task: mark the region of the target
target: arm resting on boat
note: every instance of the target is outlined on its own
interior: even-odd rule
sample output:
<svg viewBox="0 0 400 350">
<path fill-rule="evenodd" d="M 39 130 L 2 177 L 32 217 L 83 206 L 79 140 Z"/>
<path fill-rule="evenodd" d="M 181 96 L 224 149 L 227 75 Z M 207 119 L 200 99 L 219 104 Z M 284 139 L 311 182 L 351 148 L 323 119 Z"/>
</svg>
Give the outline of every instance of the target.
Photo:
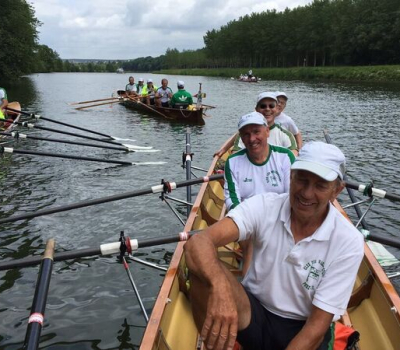
<svg viewBox="0 0 400 350">
<path fill-rule="evenodd" d="M 302 329 L 292 340 L 289 344 L 286 350 L 313 350 L 318 349 L 324 338 L 325 334 L 328 330 L 331 323 L 334 315 L 327 312 L 315 306 L 313 306 L 311 313 Z"/>
</svg>

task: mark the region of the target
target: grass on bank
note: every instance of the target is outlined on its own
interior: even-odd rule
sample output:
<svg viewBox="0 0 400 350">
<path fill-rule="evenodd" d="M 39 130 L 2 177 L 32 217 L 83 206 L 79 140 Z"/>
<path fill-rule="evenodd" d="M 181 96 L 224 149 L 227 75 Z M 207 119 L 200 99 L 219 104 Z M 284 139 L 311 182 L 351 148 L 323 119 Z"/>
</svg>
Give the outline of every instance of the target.
<svg viewBox="0 0 400 350">
<path fill-rule="evenodd" d="M 388 66 L 368 66 L 352 67 L 348 66 L 344 67 L 307 67 L 285 68 L 253 68 L 253 74 L 265 80 L 318 80 L 353 81 L 400 82 L 400 65 L 392 65 Z M 204 68 L 200 69 L 173 69 L 157 71 L 152 73 L 170 74 L 175 75 L 195 75 L 204 76 L 227 77 L 236 77 L 247 72 L 248 68 Z"/>
</svg>

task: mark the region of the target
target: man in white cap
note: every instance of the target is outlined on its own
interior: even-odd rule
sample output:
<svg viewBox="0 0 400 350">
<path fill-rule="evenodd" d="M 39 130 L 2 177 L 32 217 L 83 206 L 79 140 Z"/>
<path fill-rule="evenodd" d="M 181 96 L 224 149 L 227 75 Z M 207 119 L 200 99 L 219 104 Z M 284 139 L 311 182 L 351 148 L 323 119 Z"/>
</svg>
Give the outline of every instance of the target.
<svg viewBox="0 0 400 350">
<path fill-rule="evenodd" d="M 139 78 L 138 81 L 137 87 L 136 91 L 138 95 L 141 95 L 142 93 L 142 91 L 144 87 L 144 80 L 143 78 Z"/>
<path fill-rule="evenodd" d="M 363 255 L 363 237 L 355 227 L 345 219 L 331 203 L 342 190 L 345 157 L 337 147 L 320 142 L 311 142 L 304 145 L 292 167 L 289 195 L 270 193 L 257 195 L 241 203 L 223 219 L 190 239 L 185 245 L 185 255 L 191 278 L 191 293 L 193 313 L 198 327 L 208 349 L 232 349 L 236 338 L 245 349 L 304 350 L 326 350 L 330 347 L 332 322 L 345 312 Z M 241 283 L 230 273 L 217 257 L 216 248 L 237 240 L 249 239 L 253 239 L 254 255 L 249 270 Z"/>
<path fill-rule="evenodd" d="M 275 118 L 275 123 L 280 125 L 289 131 L 294 135 L 298 148 L 299 150 L 302 146 L 302 137 L 301 133 L 293 119 L 289 116 L 283 112 L 286 106 L 288 99 L 288 97 L 285 92 L 277 91 L 276 93 L 276 97 L 278 101 L 278 112 Z"/>
<path fill-rule="evenodd" d="M 5 108 L 6 108 L 8 104 L 8 100 L 6 91 L 4 88 L 0 87 L 0 120 L 2 120 L 6 119 L 5 114 Z"/>
<path fill-rule="evenodd" d="M 180 81 L 177 82 L 178 91 L 172 96 L 170 103 L 173 108 L 179 108 L 186 109 L 188 106 L 193 104 L 193 99 L 191 94 L 184 89 L 184 82 L 180 80 Z"/>
<path fill-rule="evenodd" d="M 290 172 L 290 168 L 295 159 L 294 155 L 288 149 L 268 144 L 269 129 L 263 115 L 258 112 L 252 112 L 241 117 L 238 126 L 239 133 L 245 148 L 229 156 L 225 163 L 224 178 L 225 176 L 224 189 L 225 203 L 227 210 L 231 210 L 245 200 L 252 197 L 257 194 L 270 192 L 279 193 L 289 193 Z M 243 268 L 243 273 L 246 273 L 252 257 L 252 246 L 250 240 L 246 240 L 240 243 L 242 250 L 244 259 Z"/>
</svg>

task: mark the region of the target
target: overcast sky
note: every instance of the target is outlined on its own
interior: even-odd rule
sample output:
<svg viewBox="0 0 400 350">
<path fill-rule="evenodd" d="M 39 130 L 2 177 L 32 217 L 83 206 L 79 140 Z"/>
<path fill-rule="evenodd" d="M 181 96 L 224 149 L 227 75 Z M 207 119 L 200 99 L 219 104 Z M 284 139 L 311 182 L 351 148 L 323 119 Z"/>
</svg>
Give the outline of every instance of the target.
<svg viewBox="0 0 400 350">
<path fill-rule="evenodd" d="M 181 51 L 185 49 L 196 49 L 204 47 L 203 37 L 209 29 L 217 29 L 228 22 L 253 12 L 260 12 L 270 9 L 283 10 L 287 7 L 292 8 L 310 3 L 312 0 L 276 0 L 272 1 L 250 0 L 155 0 L 148 1 L 137 0 L 28 0 L 33 6 L 37 17 L 43 24 L 39 28 L 39 41 L 58 52 L 61 58 L 68 59 L 76 58 L 87 59 L 91 58 L 104 59 L 128 59 L 147 56 L 155 57 L 164 54 L 168 48 L 176 48 Z"/>
</svg>

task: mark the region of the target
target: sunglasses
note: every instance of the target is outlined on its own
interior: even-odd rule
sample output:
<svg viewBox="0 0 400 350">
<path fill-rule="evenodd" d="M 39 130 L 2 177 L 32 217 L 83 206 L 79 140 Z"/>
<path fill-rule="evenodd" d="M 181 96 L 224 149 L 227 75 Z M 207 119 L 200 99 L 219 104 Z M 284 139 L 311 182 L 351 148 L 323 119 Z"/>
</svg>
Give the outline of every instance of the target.
<svg viewBox="0 0 400 350">
<path fill-rule="evenodd" d="M 277 106 L 276 105 L 275 103 L 266 104 L 262 103 L 264 104 L 260 104 L 258 107 L 261 109 L 266 109 L 268 107 L 269 109 L 273 109 Z"/>
</svg>

